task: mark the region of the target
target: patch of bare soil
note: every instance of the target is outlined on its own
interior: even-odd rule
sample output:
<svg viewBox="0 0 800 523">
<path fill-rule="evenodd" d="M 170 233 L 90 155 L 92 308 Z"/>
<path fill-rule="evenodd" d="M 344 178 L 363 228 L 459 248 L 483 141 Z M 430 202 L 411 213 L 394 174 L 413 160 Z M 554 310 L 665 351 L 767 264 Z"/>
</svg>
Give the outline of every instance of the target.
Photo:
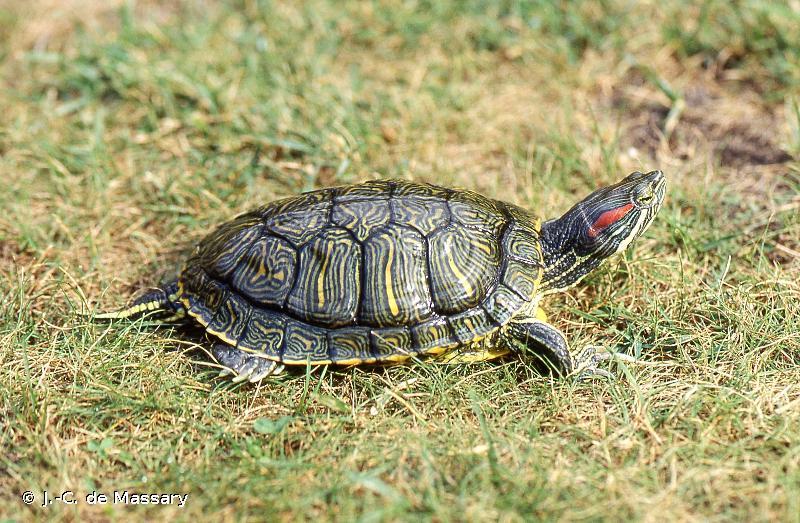
<svg viewBox="0 0 800 523">
<path fill-rule="evenodd" d="M 19 263 L 20 258 L 24 257 L 26 262 L 30 262 L 30 257 L 14 242 L 10 240 L 4 240 L 0 239 L 0 267 L 9 267 L 13 264 Z"/>
<path fill-rule="evenodd" d="M 800 246 L 794 237 L 787 233 L 778 235 L 775 239 L 773 249 L 766 253 L 767 258 L 774 263 L 781 265 L 788 265 L 800 259 Z"/>
<path fill-rule="evenodd" d="M 682 160 L 690 160 L 702 154 L 711 154 L 721 166 L 736 168 L 780 164 L 790 161 L 792 157 L 781 145 L 781 137 L 784 127 L 778 110 L 763 106 L 756 93 L 734 93 L 727 91 L 718 84 L 700 79 L 683 88 L 683 97 L 673 103 L 653 87 L 641 82 L 634 81 L 627 85 L 619 86 L 614 90 L 611 101 L 614 108 L 623 112 L 628 125 L 625 134 L 630 146 L 656 159 L 664 153 Z"/>
<path fill-rule="evenodd" d="M 752 216 L 752 224 L 741 233 L 752 238 L 753 244 L 764 244 L 767 257 L 776 264 L 790 264 L 800 260 L 800 247 L 793 219 L 798 209 L 797 188 L 799 181 L 792 165 L 793 157 L 785 147 L 789 131 L 783 106 L 766 104 L 759 93 L 740 84 L 733 85 L 717 82 L 713 77 L 684 71 L 669 80 L 680 94 L 674 101 L 636 71 L 626 77 L 625 83 L 614 85 L 605 101 L 622 117 L 622 149 L 633 149 L 631 156 L 650 157 L 659 165 L 681 165 L 696 173 L 695 168 L 711 162 L 715 167 L 713 176 L 731 186 L 741 198 L 726 202 L 719 212 L 728 214 L 728 223 L 736 223 L 744 216 Z"/>
</svg>

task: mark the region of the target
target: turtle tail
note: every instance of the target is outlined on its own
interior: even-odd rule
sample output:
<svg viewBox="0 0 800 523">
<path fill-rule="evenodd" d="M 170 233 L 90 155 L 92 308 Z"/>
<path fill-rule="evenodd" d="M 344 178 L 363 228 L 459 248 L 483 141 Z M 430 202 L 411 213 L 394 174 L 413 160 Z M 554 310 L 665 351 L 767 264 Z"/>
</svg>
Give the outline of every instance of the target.
<svg viewBox="0 0 800 523">
<path fill-rule="evenodd" d="M 147 313 L 156 313 L 159 317 L 166 316 L 165 321 L 173 321 L 185 317 L 185 308 L 178 298 L 178 284 L 176 279 L 160 288 L 154 288 L 149 290 L 139 297 L 134 300 L 130 305 L 120 310 L 116 311 L 98 314 L 94 315 L 94 319 L 107 320 L 137 317 Z"/>
</svg>

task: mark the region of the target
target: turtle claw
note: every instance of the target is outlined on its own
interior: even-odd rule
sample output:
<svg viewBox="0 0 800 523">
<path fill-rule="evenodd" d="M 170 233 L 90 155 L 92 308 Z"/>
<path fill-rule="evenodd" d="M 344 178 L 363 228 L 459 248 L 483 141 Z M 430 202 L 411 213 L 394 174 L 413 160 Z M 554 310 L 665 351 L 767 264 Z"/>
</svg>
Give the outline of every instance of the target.
<svg viewBox="0 0 800 523">
<path fill-rule="evenodd" d="M 616 381 L 617 377 L 612 372 L 603 369 L 587 367 L 578 372 L 577 380 L 582 382 L 587 381 L 595 377 L 601 377 L 608 380 L 612 381 Z"/>
<path fill-rule="evenodd" d="M 603 347 L 597 346 L 587 346 L 578 353 L 574 358 L 575 366 L 575 373 L 579 381 L 584 381 L 597 376 L 612 380 L 616 380 L 616 376 L 609 371 L 599 368 L 599 363 L 605 361 L 613 359 L 617 359 L 632 363 L 639 361 L 635 357 L 622 353 L 610 351 Z"/>
<path fill-rule="evenodd" d="M 255 383 L 269 376 L 274 376 L 282 373 L 285 368 L 285 366 L 276 362 L 268 360 L 263 360 L 259 365 L 258 370 L 252 373 L 249 378 L 249 383 Z"/>
<path fill-rule="evenodd" d="M 232 380 L 233 383 L 239 383 L 248 380 L 252 374 L 252 373 L 256 365 L 252 362 L 248 362 L 244 368 L 240 369 L 239 374 L 236 375 Z"/>
<path fill-rule="evenodd" d="M 247 381 L 251 383 L 255 383 L 271 375 L 276 375 L 283 371 L 284 366 L 279 363 L 239 349 L 219 343 L 212 348 L 212 353 L 214 357 L 219 363 L 225 367 L 219 372 L 220 377 L 233 375 L 233 383 L 239 383 Z"/>
<path fill-rule="evenodd" d="M 267 367 L 263 367 L 258 372 L 254 372 L 246 379 L 251 383 L 256 383 L 260 381 L 271 374 L 271 368 Z"/>
</svg>

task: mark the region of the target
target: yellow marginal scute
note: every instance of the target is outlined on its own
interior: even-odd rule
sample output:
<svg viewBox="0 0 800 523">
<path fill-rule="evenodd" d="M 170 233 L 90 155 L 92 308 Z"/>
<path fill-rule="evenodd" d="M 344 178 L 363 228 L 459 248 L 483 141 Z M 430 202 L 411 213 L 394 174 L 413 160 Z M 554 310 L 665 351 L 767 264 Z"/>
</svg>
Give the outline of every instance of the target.
<svg viewBox="0 0 800 523">
<path fill-rule="evenodd" d="M 354 358 L 344 360 L 339 360 L 333 363 L 344 366 L 349 365 L 357 365 L 365 363 L 373 363 L 377 362 L 377 358 L 362 359 Z"/>
<path fill-rule="evenodd" d="M 303 366 L 310 365 L 312 366 L 333 364 L 334 363 L 332 360 L 319 360 L 309 361 L 306 359 L 301 360 L 282 360 L 281 362 L 287 365 L 294 366 L 298 366 L 302 365 Z M 336 363 L 342 363 L 340 362 L 335 362 Z"/>
<path fill-rule="evenodd" d="M 382 362 L 400 362 L 405 361 L 411 358 L 411 355 L 401 354 L 394 354 L 396 355 L 391 355 L 384 357 L 379 360 Z"/>
</svg>

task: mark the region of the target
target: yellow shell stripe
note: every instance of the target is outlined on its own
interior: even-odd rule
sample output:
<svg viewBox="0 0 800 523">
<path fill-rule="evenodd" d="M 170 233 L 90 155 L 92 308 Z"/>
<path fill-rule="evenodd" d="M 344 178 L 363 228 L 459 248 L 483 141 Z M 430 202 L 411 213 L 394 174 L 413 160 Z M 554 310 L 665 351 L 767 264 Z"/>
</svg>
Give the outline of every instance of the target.
<svg viewBox="0 0 800 523">
<path fill-rule="evenodd" d="M 475 291 L 469 282 L 468 278 L 462 273 L 457 264 L 453 256 L 452 251 L 447 253 L 447 258 L 448 264 L 456 278 L 462 286 L 466 295 L 473 295 Z"/>
<path fill-rule="evenodd" d="M 360 273 L 360 246 L 354 242 L 348 232 L 340 228 L 328 228 L 300 248 L 298 263 L 296 269 L 297 279 L 285 303 L 276 304 L 278 308 L 284 307 L 288 315 L 308 324 L 312 327 L 332 328 L 352 323 L 358 308 L 359 296 L 358 292 Z"/>
<path fill-rule="evenodd" d="M 384 272 L 386 290 L 388 303 L 391 313 L 396 316 L 399 315 L 400 310 L 394 293 L 392 281 L 392 266 L 394 251 L 394 247 L 392 244 L 388 244 L 388 258 Z"/>
<path fill-rule="evenodd" d="M 271 305 L 278 305 L 284 302 L 290 290 L 296 271 L 297 255 L 293 247 L 285 240 L 272 236 L 263 236 L 255 241 L 243 257 L 235 271 L 230 278 L 230 282 L 237 292 L 248 295 L 253 301 Z"/>
<path fill-rule="evenodd" d="M 317 281 L 317 288 L 318 306 L 321 310 L 325 304 L 325 299 L 324 284 L 326 273 L 330 260 L 333 247 L 333 243 L 327 242 L 324 259 Z"/>
<path fill-rule="evenodd" d="M 420 233 L 410 228 L 394 224 L 386 227 L 363 244 L 363 286 L 358 321 L 363 326 L 388 327 L 404 325 L 413 325 L 424 320 L 432 314 L 431 298 L 427 280 L 427 265 L 425 255 L 425 240 Z"/>
<path fill-rule="evenodd" d="M 392 200 L 396 203 L 392 206 L 392 217 L 396 223 L 402 223 L 410 226 L 426 235 L 433 233 L 438 228 L 443 228 L 449 223 L 449 210 L 445 201 L 430 198 L 408 197 L 400 196 Z"/>
<path fill-rule="evenodd" d="M 352 232 L 357 239 L 362 242 L 376 229 L 389 223 L 391 216 L 388 200 L 371 201 L 367 200 L 357 200 L 343 201 L 339 200 L 334 207 L 332 217 L 333 223 Z"/>
<path fill-rule="evenodd" d="M 490 233 L 480 230 L 471 230 L 455 226 L 436 233 L 430 238 L 430 277 L 432 298 L 439 311 L 449 314 L 457 313 L 476 306 L 491 288 L 499 264 L 501 253 L 496 239 Z"/>
</svg>

